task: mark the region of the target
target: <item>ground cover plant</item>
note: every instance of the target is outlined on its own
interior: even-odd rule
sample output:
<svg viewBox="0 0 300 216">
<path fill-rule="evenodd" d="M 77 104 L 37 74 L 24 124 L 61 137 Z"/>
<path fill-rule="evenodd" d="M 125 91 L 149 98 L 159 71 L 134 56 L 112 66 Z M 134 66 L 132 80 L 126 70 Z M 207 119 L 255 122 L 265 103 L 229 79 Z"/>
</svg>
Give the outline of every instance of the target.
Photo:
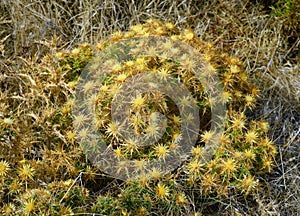
<svg viewBox="0 0 300 216">
<path fill-rule="evenodd" d="M 0 86 L 1 90 L 0 135 L 1 214 L 8 215 L 183 215 L 295 215 L 299 213 L 299 105 L 300 82 L 299 77 L 299 3 L 295 1 L 258 2 L 250 1 L 189 1 L 97 2 L 80 1 L 73 3 L 53 0 L 41 6 L 38 2 L 22 1 L 3 1 L 0 5 L 1 12 L 0 25 L 1 42 L 0 49 Z M 176 141 L 180 134 L 180 119 L 178 110 L 170 100 L 161 95 L 145 94 L 132 99 L 131 125 L 135 127 L 135 132 L 151 137 L 157 135 L 159 129 L 149 121 L 145 123 L 138 120 L 138 116 L 148 120 L 155 111 L 163 112 L 171 124 L 167 126 L 168 132 L 163 141 L 148 148 L 135 148 L 130 142 L 118 140 L 116 128 L 109 118 L 112 96 L 116 89 L 132 75 L 142 73 L 146 68 L 162 78 L 175 77 L 185 84 L 196 100 L 204 127 L 200 129 L 197 143 L 191 150 L 191 156 L 174 171 L 166 175 L 155 169 L 135 181 L 124 181 L 113 178 L 100 170 L 90 161 L 78 141 L 85 133 L 76 131 L 73 125 L 83 120 L 72 115 L 73 99 L 82 71 L 98 52 L 108 48 L 122 39 L 151 35 L 166 36 L 186 43 L 198 49 L 208 66 L 207 71 L 216 72 L 224 88 L 222 101 L 226 101 L 227 109 L 226 125 L 219 148 L 210 163 L 201 164 L 203 147 L 210 141 L 214 132 L 210 130 L 210 101 L 201 84 L 195 80 L 188 68 L 169 59 L 153 56 L 129 60 L 119 65 L 112 64 L 113 71 L 109 80 L 103 84 L 96 99 L 98 128 L 107 143 L 115 143 L 110 147 L 118 156 L 130 159 L 142 158 L 147 160 L 163 158 L 176 148 Z"/>
</svg>

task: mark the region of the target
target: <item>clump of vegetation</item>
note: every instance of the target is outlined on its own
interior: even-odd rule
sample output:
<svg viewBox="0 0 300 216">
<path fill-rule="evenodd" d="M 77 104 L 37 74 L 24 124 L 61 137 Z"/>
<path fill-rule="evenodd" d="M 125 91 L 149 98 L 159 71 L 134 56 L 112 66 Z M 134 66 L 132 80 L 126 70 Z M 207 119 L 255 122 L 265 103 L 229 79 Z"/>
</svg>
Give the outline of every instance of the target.
<svg viewBox="0 0 300 216">
<path fill-rule="evenodd" d="M 277 16 L 283 19 L 287 27 L 286 31 L 287 30 L 292 30 L 296 31 L 299 30 L 300 16 L 300 5 L 299 1 L 295 0 L 279 0 L 272 6 L 270 6 L 275 16 Z"/>
<path fill-rule="evenodd" d="M 225 53 L 220 53 L 209 43 L 203 42 L 190 30 L 179 31 L 172 23 L 163 23 L 151 19 L 146 24 L 132 26 L 128 32 L 117 32 L 94 48 L 85 43 L 70 51 L 58 51 L 53 47 L 49 46 L 51 53 L 42 58 L 38 64 L 36 59 L 24 59 L 17 73 L 12 74 L 13 67 L 8 60 L 3 64 L 8 67 L 0 67 L 3 72 L 0 79 L 1 94 L 0 135 L 1 143 L 0 162 L 2 214 L 39 215 L 44 214 L 49 215 L 91 212 L 109 215 L 150 215 L 154 212 L 161 214 L 184 215 L 195 212 L 190 205 L 194 205 L 193 197 L 199 197 L 197 203 L 208 198 L 227 196 L 232 189 L 248 194 L 260 187 L 256 176 L 272 169 L 276 149 L 273 143 L 267 138 L 268 123 L 261 119 L 248 121 L 245 113 L 247 109 L 254 109 L 256 99 L 260 91 L 249 82 L 240 60 Z M 160 57 L 155 54 L 125 61 L 117 65 L 111 65 L 112 71 L 103 83 L 95 101 L 98 131 L 109 146 L 119 157 L 130 159 L 151 160 L 162 159 L 176 149 L 176 140 L 180 138 L 180 127 L 181 117 L 176 104 L 162 94 L 144 93 L 131 98 L 129 121 L 135 133 L 151 137 L 159 136 L 159 127 L 151 119 L 156 111 L 166 115 L 166 132 L 160 142 L 148 147 L 137 148 L 135 144 L 119 138 L 116 123 L 111 121 L 111 105 L 114 94 L 124 82 L 134 75 L 149 71 L 163 79 L 176 78 L 186 86 L 193 96 L 200 111 L 201 126 L 196 144 L 191 150 L 189 159 L 172 173 L 165 175 L 158 169 L 154 169 L 134 181 L 129 181 L 112 188 L 106 187 L 105 192 L 94 183 L 104 185 L 112 181 L 89 162 L 77 140 L 83 133 L 78 134 L 73 125 L 72 112 L 75 90 L 78 85 L 80 73 L 98 52 L 107 49 L 122 40 L 137 37 L 146 37 L 151 35 L 166 36 L 175 41 L 181 41 L 197 49 L 205 62 L 208 73 L 216 73 L 223 87 L 221 102 L 225 101 L 227 108 L 227 116 L 224 120 L 225 128 L 220 141 L 220 145 L 211 161 L 202 164 L 204 147 L 213 141 L 214 132 L 210 127 L 211 115 L 210 110 L 212 102 L 203 85 L 186 66 L 169 58 Z M 74 123 L 81 121 L 75 116 Z M 102 190 L 99 196 L 98 190 Z"/>
</svg>

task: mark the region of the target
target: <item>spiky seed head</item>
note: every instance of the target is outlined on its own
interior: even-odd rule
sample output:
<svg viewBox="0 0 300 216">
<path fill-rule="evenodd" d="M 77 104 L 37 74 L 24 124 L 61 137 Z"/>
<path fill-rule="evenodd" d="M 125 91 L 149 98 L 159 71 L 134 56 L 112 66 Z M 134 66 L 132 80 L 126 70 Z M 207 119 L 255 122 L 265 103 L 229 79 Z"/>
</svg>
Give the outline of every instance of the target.
<svg viewBox="0 0 300 216">
<path fill-rule="evenodd" d="M 253 176 L 244 176 L 244 177 L 241 181 L 241 187 L 243 191 L 247 194 L 251 191 L 253 191 L 256 187 L 257 189 L 257 187 L 259 183 Z"/>
<path fill-rule="evenodd" d="M 30 214 L 34 211 L 36 206 L 35 207 L 35 203 L 34 199 L 31 199 L 27 201 L 25 203 L 24 201 L 23 208 L 23 212 L 26 214 Z"/>
<path fill-rule="evenodd" d="M 246 94 L 244 98 L 245 100 L 246 106 L 251 108 L 255 105 L 255 101 L 256 101 L 254 97 L 248 94 L 247 95 Z"/>
<path fill-rule="evenodd" d="M 252 144 L 257 142 L 258 134 L 257 135 L 256 131 L 251 130 L 249 131 L 245 134 L 245 141 L 248 143 Z"/>
<path fill-rule="evenodd" d="M 252 149 L 248 149 L 244 151 L 244 156 L 249 160 L 255 160 L 256 156 L 256 155 L 253 151 Z"/>
<path fill-rule="evenodd" d="M 178 205 L 184 205 L 188 203 L 188 199 L 187 199 L 185 194 L 181 192 L 179 194 L 178 192 L 175 196 L 175 200 Z"/>
<path fill-rule="evenodd" d="M 1 161 L 0 164 L 0 176 L 2 176 L 2 177 L 7 175 L 7 171 L 8 172 L 10 168 L 9 163 L 5 161 Z"/>
<path fill-rule="evenodd" d="M 106 133 L 109 135 L 107 136 L 112 136 L 116 138 L 118 137 L 120 133 L 121 127 L 119 123 L 120 122 L 112 122 L 108 124 L 105 134 Z"/>
<path fill-rule="evenodd" d="M 145 102 L 146 102 L 144 97 L 142 95 L 138 95 L 132 102 L 132 107 L 135 109 L 140 109 L 144 107 L 145 106 Z"/>
<path fill-rule="evenodd" d="M 184 33 L 184 38 L 187 40 L 192 40 L 195 36 L 194 32 L 190 30 L 185 30 Z"/>
<path fill-rule="evenodd" d="M 123 82 L 127 79 L 127 75 L 123 73 L 119 75 L 118 75 L 116 79 L 118 80 L 116 81 Z"/>
<path fill-rule="evenodd" d="M 159 158 L 165 158 L 168 154 L 169 151 L 167 146 L 160 144 L 156 146 L 154 150 L 155 150 L 155 155 Z"/>
<path fill-rule="evenodd" d="M 155 167 L 153 168 L 149 171 L 149 173 L 150 177 L 154 179 L 155 180 L 156 179 L 160 179 L 161 178 L 163 174 L 161 170 L 160 170 Z"/>
<path fill-rule="evenodd" d="M 191 151 L 191 152 L 193 156 L 193 157 L 197 157 L 201 156 L 203 152 L 203 148 L 199 146 L 195 146 L 197 147 L 193 147 Z"/>
<path fill-rule="evenodd" d="M 169 22 L 164 25 L 170 30 L 174 29 L 174 24 Z"/>
<path fill-rule="evenodd" d="M 201 135 L 201 142 L 203 142 L 207 143 L 213 138 L 214 134 L 214 132 L 210 131 L 206 131 L 202 134 Z"/>
<path fill-rule="evenodd" d="M 235 162 L 233 158 L 228 158 L 227 160 L 223 160 L 222 167 L 222 172 L 220 173 L 225 173 L 229 175 L 237 170 L 236 162 Z"/>
<path fill-rule="evenodd" d="M 24 164 L 22 167 L 18 168 L 18 175 L 19 175 L 21 180 L 25 180 L 32 179 L 33 181 L 33 177 L 35 173 L 35 169 L 30 166 L 32 165 L 28 164 Z"/>
<path fill-rule="evenodd" d="M 167 198 L 169 196 L 170 192 L 169 188 L 164 184 L 162 183 L 158 183 L 158 184 L 155 188 L 156 195 L 160 198 L 163 199 Z"/>
</svg>

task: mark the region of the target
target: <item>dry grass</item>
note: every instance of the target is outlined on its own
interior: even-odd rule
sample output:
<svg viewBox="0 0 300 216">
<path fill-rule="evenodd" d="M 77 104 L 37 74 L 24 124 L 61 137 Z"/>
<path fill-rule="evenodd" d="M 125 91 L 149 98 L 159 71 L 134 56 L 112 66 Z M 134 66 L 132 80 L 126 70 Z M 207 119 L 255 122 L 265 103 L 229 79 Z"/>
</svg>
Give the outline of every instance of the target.
<svg viewBox="0 0 300 216">
<path fill-rule="evenodd" d="M 94 2 L 83 0 L 68 3 L 58 0 L 53 0 L 41 5 L 40 1 L 18 0 L 3 0 L 0 4 L 0 45 L 0 59 L 11 59 L 28 58 L 34 55 L 37 63 L 40 57 L 50 50 L 48 44 L 55 37 L 61 38 L 51 45 L 54 50 L 61 48 L 69 49 L 79 43 L 86 42 L 94 44 L 100 39 L 118 30 L 127 30 L 130 25 L 138 23 L 143 23 L 146 19 L 153 18 L 164 21 L 172 21 L 180 28 L 188 27 L 193 29 L 199 37 L 207 41 L 211 41 L 221 52 L 227 52 L 242 59 L 253 82 L 260 87 L 262 93 L 255 110 L 249 113 L 249 118 L 265 117 L 271 125 L 270 136 L 278 146 L 279 152 L 275 169 L 271 174 L 260 176 L 261 189 L 251 196 L 245 196 L 233 193 L 229 198 L 200 203 L 196 199 L 194 208 L 206 215 L 300 215 L 300 197 L 300 107 L 299 103 L 300 87 L 300 71 L 299 54 L 300 36 L 296 35 L 294 42 L 288 41 L 283 28 L 283 22 L 279 19 L 270 15 L 261 4 L 246 0 L 206 1 L 193 1 L 189 0 L 179 1 L 165 0 L 137 1 L 131 0 L 121 1 L 111 0 Z M 1 65 L 0 69 L 5 66 Z"/>
</svg>

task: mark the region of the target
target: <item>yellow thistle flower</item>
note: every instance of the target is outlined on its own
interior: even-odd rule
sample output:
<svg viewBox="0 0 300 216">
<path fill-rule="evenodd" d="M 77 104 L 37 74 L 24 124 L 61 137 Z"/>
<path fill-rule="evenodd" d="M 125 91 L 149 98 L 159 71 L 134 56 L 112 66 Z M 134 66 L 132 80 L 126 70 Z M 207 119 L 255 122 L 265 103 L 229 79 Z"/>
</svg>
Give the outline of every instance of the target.
<svg viewBox="0 0 300 216">
<path fill-rule="evenodd" d="M 69 179 L 67 180 L 62 182 L 62 185 L 66 187 L 68 187 L 75 181 L 71 179 Z"/>
<path fill-rule="evenodd" d="M 32 179 L 33 181 L 33 177 L 35 173 L 35 169 L 30 166 L 32 165 L 28 164 L 24 164 L 21 168 L 18 168 L 18 175 L 19 175 L 21 180 L 25 180 Z"/>
<path fill-rule="evenodd" d="M 4 213 L 4 215 L 11 215 L 15 214 L 16 208 L 14 204 L 10 203 L 6 204 L 2 207 L 2 210 L 3 208 L 2 213 Z"/>
<path fill-rule="evenodd" d="M 206 195 L 207 194 L 212 191 L 213 188 L 217 185 L 218 181 L 218 180 L 215 174 L 210 173 L 206 173 L 206 174 L 202 176 L 201 182 L 201 186 L 203 189 L 203 191 Z"/>
<path fill-rule="evenodd" d="M 23 206 L 23 210 L 25 214 L 29 214 L 33 212 L 35 209 L 35 201 L 33 199 L 29 199 L 31 200 L 25 202 Z"/>
<path fill-rule="evenodd" d="M 116 81 L 123 82 L 126 80 L 127 76 L 126 74 L 122 74 L 118 75 L 116 79 L 118 80 Z"/>
<path fill-rule="evenodd" d="M 268 170 L 268 172 L 271 172 L 272 168 L 274 165 L 274 163 L 272 159 L 268 157 L 267 157 L 263 159 L 263 168 Z"/>
<path fill-rule="evenodd" d="M 149 124 L 145 130 L 145 131 L 147 135 L 147 136 L 155 138 L 158 137 L 160 131 L 160 127 L 158 126 L 156 125 L 158 124 L 151 123 L 153 124 Z"/>
<path fill-rule="evenodd" d="M 10 167 L 8 162 L 4 161 L 1 161 L 0 164 L 0 176 L 2 176 L 2 177 L 7 175 L 7 173 L 10 168 L 8 167 Z"/>
<path fill-rule="evenodd" d="M 158 169 L 154 167 L 153 169 L 149 171 L 149 176 L 155 180 L 156 179 L 157 179 L 161 178 L 163 174 L 162 171 L 161 171 Z"/>
<path fill-rule="evenodd" d="M 223 75 L 223 82 L 225 86 L 231 86 L 234 82 L 234 80 L 233 75 L 227 72 L 226 71 Z"/>
<path fill-rule="evenodd" d="M 125 65 L 128 67 L 132 67 L 134 65 L 134 61 L 128 61 L 124 63 L 126 64 Z"/>
<path fill-rule="evenodd" d="M 174 124 L 178 126 L 179 125 L 181 124 L 181 120 L 180 116 L 173 115 L 172 119 L 173 119 Z"/>
<path fill-rule="evenodd" d="M 129 139 L 124 142 L 126 143 L 120 144 L 126 148 L 126 150 L 130 152 L 130 155 L 132 155 L 135 150 L 138 150 L 138 146 L 136 141 L 132 139 Z"/>
<path fill-rule="evenodd" d="M 240 71 L 240 67 L 236 65 L 231 65 L 230 68 L 230 72 L 234 74 L 237 73 L 241 72 Z"/>
<path fill-rule="evenodd" d="M 231 120 L 233 130 L 234 129 L 236 129 L 241 130 L 245 128 L 246 121 L 245 116 L 243 113 L 239 115 L 232 119 L 234 120 Z"/>
<path fill-rule="evenodd" d="M 61 113 L 64 115 L 67 115 L 69 112 L 70 114 L 71 108 L 69 107 L 65 106 L 61 109 Z"/>
<path fill-rule="evenodd" d="M 21 191 L 22 187 L 22 183 L 15 179 L 9 186 L 10 193 L 19 193 Z"/>
<path fill-rule="evenodd" d="M 237 89 L 234 93 L 234 94 L 237 98 L 241 98 L 242 96 L 242 92 L 238 90 Z"/>
<path fill-rule="evenodd" d="M 81 47 L 79 48 L 85 49 L 90 48 L 90 44 L 88 43 L 83 43 L 79 45 Z"/>
<path fill-rule="evenodd" d="M 258 181 L 253 178 L 255 177 L 251 176 L 244 176 L 244 179 L 241 180 L 241 187 L 243 191 L 247 194 L 251 191 L 255 189 L 258 185 Z"/>
<path fill-rule="evenodd" d="M 140 186 L 144 187 L 149 186 L 150 180 L 151 180 L 149 175 L 144 173 L 139 175 L 138 176 L 137 180 L 138 180 Z"/>
<path fill-rule="evenodd" d="M 175 196 L 175 200 L 178 205 L 184 205 L 188 203 L 188 199 L 187 199 L 185 194 L 183 193 L 177 193 Z"/>
<path fill-rule="evenodd" d="M 206 61 L 210 62 L 213 57 L 212 53 L 205 53 L 204 56 Z"/>
<path fill-rule="evenodd" d="M 124 154 L 123 153 L 121 149 L 122 148 L 118 148 L 114 150 L 114 151 L 116 155 L 116 156 L 120 158 L 121 156 L 122 158 Z"/>
<path fill-rule="evenodd" d="M 252 149 L 248 149 L 244 151 L 244 155 L 247 159 L 251 160 L 255 160 L 256 156 L 256 155 L 253 151 Z"/>
<path fill-rule="evenodd" d="M 243 72 L 242 72 L 240 73 L 239 74 L 239 79 L 244 82 L 247 82 L 248 78 L 248 77 L 247 73 Z"/>
<path fill-rule="evenodd" d="M 274 145 L 272 141 L 270 141 L 268 137 L 265 137 L 261 139 L 259 143 L 260 145 L 267 148 L 267 149 Z"/>
<path fill-rule="evenodd" d="M 183 107 L 188 106 L 192 105 L 191 104 L 191 100 L 192 101 L 190 97 L 189 96 L 185 96 L 181 98 L 180 99 L 179 105 Z"/>
<path fill-rule="evenodd" d="M 167 197 L 168 195 L 169 197 L 170 192 L 169 188 L 165 185 L 162 183 L 158 183 L 157 187 L 155 189 L 156 194 L 159 198 L 163 199 Z"/>
<path fill-rule="evenodd" d="M 89 136 L 90 132 L 88 128 L 86 128 L 79 130 L 77 133 L 77 137 L 80 139 L 85 139 Z"/>
<path fill-rule="evenodd" d="M 270 127 L 268 122 L 264 121 L 260 121 L 258 124 L 258 128 L 265 133 L 268 132 L 269 128 Z"/>
<path fill-rule="evenodd" d="M 135 109 L 140 109 L 144 107 L 145 106 L 145 102 L 146 102 L 144 97 L 141 95 L 138 96 L 138 97 L 134 99 L 132 103 L 132 107 Z"/>
<path fill-rule="evenodd" d="M 222 172 L 221 172 L 222 174 L 225 173 L 229 175 L 236 171 L 237 169 L 236 163 L 235 163 L 234 159 L 230 158 L 226 160 L 223 160 L 223 162 L 221 166 L 222 166 Z"/>
<path fill-rule="evenodd" d="M 100 92 L 101 91 L 105 92 L 108 91 L 109 87 L 110 86 L 104 85 L 103 84 L 100 88 Z"/>
<path fill-rule="evenodd" d="M 233 65 L 237 65 L 241 64 L 241 61 L 236 57 L 231 57 L 230 60 L 230 64 Z"/>
<path fill-rule="evenodd" d="M 135 31 L 133 32 L 139 33 L 143 31 L 143 27 L 140 23 L 139 25 L 135 25 L 130 27 L 130 31 Z"/>
<path fill-rule="evenodd" d="M 208 42 L 207 45 L 209 48 L 213 48 L 213 43 L 212 42 Z"/>
<path fill-rule="evenodd" d="M 171 30 L 174 29 L 174 24 L 169 22 L 165 24 L 166 27 Z"/>
<path fill-rule="evenodd" d="M 230 146 L 231 141 L 228 135 L 224 133 L 222 133 L 220 139 L 220 141 L 221 145 L 227 147 L 229 144 Z"/>
<path fill-rule="evenodd" d="M 186 122 L 189 123 L 193 121 L 194 119 L 194 114 L 190 113 L 189 112 L 186 116 Z"/>
<path fill-rule="evenodd" d="M 197 147 L 193 147 L 191 151 L 191 152 L 193 156 L 193 157 L 197 157 L 201 156 L 203 152 L 203 148 L 200 146 L 195 146 Z"/>
<path fill-rule="evenodd" d="M 59 59 L 59 60 L 64 58 L 65 54 L 62 52 L 59 52 L 55 53 L 55 58 Z"/>
<path fill-rule="evenodd" d="M 137 60 L 135 60 L 137 64 L 142 65 L 146 64 L 146 59 L 142 57 L 138 58 L 135 59 Z"/>
<path fill-rule="evenodd" d="M 162 44 L 162 50 L 167 51 L 165 52 L 170 52 L 170 49 L 172 49 L 174 45 L 173 44 L 171 41 L 166 41 L 166 42 Z"/>
<path fill-rule="evenodd" d="M 122 70 L 122 66 L 119 64 L 114 64 L 112 67 L 112 71 L 114 72 L 118 72 Z"/>
<path fill-rule="evenodd" d="M 254 87 L 256 86 L 252 87 L 251 92 L 252 96 L 254 97 L 258 97 L 260 92 L 260 90 L 256 87 Z"/>
<path fill-rule="evenodd" d="M 155 33 L 159 35 L 163 35 L 165 32 L 163 28 L 161 27 L 159 27 L 155 29 Z"/>
<path fill-rule="evenodd" d="M 119 40 L 122 39 L 123 33 L 124 32 L 118 31 L 114 33 L 111 35 L 111 40 L 114 41 L 114 42 Z"/>
<path fill-rule="evenodd" d="M 139 129 L 140 131 L 141 127 L 143 127 L 145 123 L 141 115 L 135 114 L 137 115 L 132 115 L 130 119 L 130 124 L 134 127 L 135 131 L 136 134 L 140 134 Z"/>
<path fill-rule="evenodd" d="M 190 161 L 187 165 L 187 171 L 192 174 L 200 170 L 201 166 L 201 165 L 197 160 L 194 160 Z"/>
<path fill-rule="evenodd" d="M 72 89 L 74 89 L 76 86 L 78 82 L 77 80 L 69 82 L 68 81 L 68 86 Z"/>
<path fill-rule="evenodd" d="M 235 151 L 233 154 L 233 159 L 237 161 L 245 160 L 243 158 L 243 155 L 244 153 L 240 151 Z"/>
<path fill-rule="evenodd" d="M 76 48 L 72 50 L 71 53 L 75 56 L 79 55 L 79 54 L 81 50 L 78 48 Z"/>
<path fill-rule="evenodd" d="M 180 36 L 176 35 L 171 35 L 171 39 L 175 41 L 180 39 Z"/>
<path fill-rule="evenodd" d="M 90 81 L 86 83 L 83 87 L 84 92 L 87 93 L 91 91 L 91 89 L 92 91 L 95 85 L 95 82 L 91 81 Z"/>
<path fill-rule="evenodd" d="M 73 142 L 75 139 L 75 133 L 71 131 L 70 131 L 68 132 L 67 133 L 67 137 L 66 135 L 67 140 Z"/>
<path fill-rule="evenodd" d="M 177 149 L 178 149 L 178 144 L 174 142 L 170 142 L 169 145 L 169 150 L 174 151 Z"/>
<path fill-rule="evenodd" d="M 184 54 L 180 57 L 179 61 L 181 64 L 180 68 L 185 69 L 183 70 L 189 71 L 194 68 L 196 63 L 195 62 L 191 57 L 186 54 Z M 213 67 L 210 64 L 206 67 L 210 66 Z M 208 67 L 207 69 L 209 70 Z"/>
<path fill-rule="evenodd" d="M 169 77 L 170 73 L 167 69 L 163 68 L 157 72 L 159 72 L 159 74 L 163 80 L 165 80 Z"/>
<path fill-rule="evenodd" d="M 210 131 L 206 131 L 202 134 L 201 135 L 201 142 L 203 142 L 207 143 L 211 140 L 214 135 L 214 132 Z"/>
<path fill-rule="evenodd" d="M 75 128 L 78 128 L 84 124 L 88 119 L 85 115 L 80 114 L 80 115 L 74 117 L 74 119 L 73 123 Z"/>
<path fill-rule="evenodd" d="M 258 134 L 254 131 L 250 130 L 252 131 L 248 131 L 245 135 L 245 141 L 248 143 L 252 144 L 257 142 Z"/>
<path fill-rule="evenodd" d="M 248 94 L 243 98 L 245 98 L 246 106 L 251 108 L 256 104 L 254 104 L 256 100 L 254 97 Z"/>
<path fill-rule="evenodd" d="M 232 94 L 231 93 L 227 91 L 223 91 L 223 95 L 221 96 L 223 96 L 223 100 L 226 102 L 227 102 L 232 99 Z"/>
<path fill-rule="evenodd" d="M 105 132 L 106 134 L 107 132 L 108 136 L 114 136 L 112 137 L 117 138 L 120 133 L 120 129 L 121 129 L 119 122 L 112 122 L 110 123 L 109 123 Z"/>
<path fill-rule="evenodd" d="M 105 46 L 103 42 L 98 42 L 100 43 L 97 43 L 96 47 L 99 51 L 100 50 L 104 49 Z"/>
<path fill-rule="evenodd" d="M 142 207 L 139 207 L 137 210 L 137 216 L 144 216 L 149 215 L 149 214 L 146 208 Z"/>
<path fill-rule="evenodd" d="M 154 149 L 155 151 L 155 155 L 159 158 L 165 158 L 167 156 L 169 149 L 168 151 L 168 147 L 161 144 L 157 145 Z"/>
<path fill-rule="evenodd" d="M 195 36 L 193 31 L 189 30 L 185 30 L 184 33 L 184 38 L 187 40 L 192 40 Z"/>
</svg>

